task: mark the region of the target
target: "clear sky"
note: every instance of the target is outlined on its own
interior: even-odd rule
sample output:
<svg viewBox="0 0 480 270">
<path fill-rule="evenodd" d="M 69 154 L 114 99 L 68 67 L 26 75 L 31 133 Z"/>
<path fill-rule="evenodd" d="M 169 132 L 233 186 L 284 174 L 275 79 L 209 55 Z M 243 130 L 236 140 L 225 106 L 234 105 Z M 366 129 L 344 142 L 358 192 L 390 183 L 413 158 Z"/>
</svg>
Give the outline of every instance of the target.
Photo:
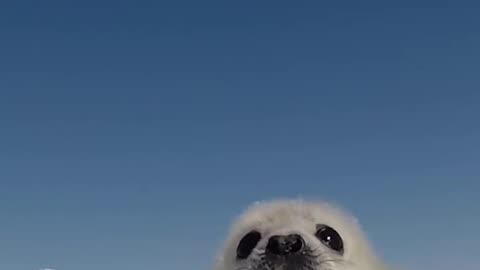
<svg viewBox="0 0 480 270">
<path fill-rule="evenodd" d="M 331 1 L 297 1 L 171 1 L 14 1 L 0 3 L 0 270 L 37 270 L 44 267 L 59 270 L 207 270 L 233 217 L 253 201 L 279 197 L 326 198 L 351 210 L 360 220 L 374 245 L 388 261 L 410 270 L 478 269 L 480 210 L 480 74 L 480 8 L 474 4 L 419 1 L 388 7 L 380 2 L 332 6 Z"/>
</svg>

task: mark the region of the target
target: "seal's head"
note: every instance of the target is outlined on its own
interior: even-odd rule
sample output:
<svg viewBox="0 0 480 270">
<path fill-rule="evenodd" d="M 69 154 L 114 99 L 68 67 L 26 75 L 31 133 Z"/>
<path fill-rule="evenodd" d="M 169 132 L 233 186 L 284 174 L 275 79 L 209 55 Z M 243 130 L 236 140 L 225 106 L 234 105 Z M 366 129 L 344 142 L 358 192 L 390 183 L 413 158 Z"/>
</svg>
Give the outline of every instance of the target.
<svg viewBox="0 0 480 270">
<path fill-rule="evenodd" d="M 355 219 L 340 209 L 324 203 L 308 202 L 296 200 L 278 200 L 264 203 L 257 203 L 240 216 L 232 226 L 229 237 L 216 265 L 214 270 L 381 270 L 385 269 L 372 252 Z"/>
</svg>

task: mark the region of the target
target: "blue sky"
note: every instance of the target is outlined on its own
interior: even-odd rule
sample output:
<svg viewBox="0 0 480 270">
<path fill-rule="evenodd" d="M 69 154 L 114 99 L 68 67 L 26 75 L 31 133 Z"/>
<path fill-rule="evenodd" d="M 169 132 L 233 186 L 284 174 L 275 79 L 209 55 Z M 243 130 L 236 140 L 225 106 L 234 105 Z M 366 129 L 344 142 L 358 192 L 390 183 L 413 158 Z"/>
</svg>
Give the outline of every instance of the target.
<svg viewBox="0 0 480 270">
<path fill-rule="evenodd" d="M 367 3 L 338 6 L 309 2 L 264 1 L 216 2 L 180 1 L 169 3 L 158 1 L 10 1 L 0 4 L 0 212 L 2 216 L 0 235 L 0 269 L 31 270 L 49 267 L 56 270 L 207 269 L 233 217 L 252 201 L 280 197 L 326 198 L 351 210 L 360 220 L 376 248 L 389 261 L 407 269 L 478 269 L 478 252 L 480 152 L 480 51 L 480 9 L 473 4 L 419 1 L 391 7 Z"/>
</svg>

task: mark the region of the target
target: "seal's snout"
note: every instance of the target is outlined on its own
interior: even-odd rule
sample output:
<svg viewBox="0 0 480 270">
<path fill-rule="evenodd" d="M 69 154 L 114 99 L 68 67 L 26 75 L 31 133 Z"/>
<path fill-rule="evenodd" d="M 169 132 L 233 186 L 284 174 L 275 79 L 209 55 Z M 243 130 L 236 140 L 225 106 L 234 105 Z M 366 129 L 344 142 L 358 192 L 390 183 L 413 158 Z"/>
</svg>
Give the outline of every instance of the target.
<svg viewBox="0 0 480 270">
<path fill-rule="evenodd" d="M 280 256 L 284 256 L 293 255 L 302 252 L 304 248 L 305 244 L 304 240 L 300 235 L 296 234 L 291 234 L 289 235 L 275 235 L 270 238 L 266 247 L 266 252 L 275 255 Z"/>
</svg>

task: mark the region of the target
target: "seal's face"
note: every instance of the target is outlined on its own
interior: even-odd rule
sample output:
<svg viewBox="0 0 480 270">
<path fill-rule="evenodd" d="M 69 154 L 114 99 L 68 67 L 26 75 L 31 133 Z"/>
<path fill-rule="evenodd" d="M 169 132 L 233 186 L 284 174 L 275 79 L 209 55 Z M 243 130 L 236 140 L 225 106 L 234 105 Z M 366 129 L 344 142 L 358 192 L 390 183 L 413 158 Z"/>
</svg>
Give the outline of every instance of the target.
<svg viewBox="0 0 480 270">
<path fill-rule="evenodd" d="M 371 270 L 381 269 L 374 258 L 369 252 L 369 248 L 356 225 L 355 221 L 338 210 L 323 204 L 316 204 L 297 201 L 278 201 L 257 205 L 247 211 L 234 225 L 217 270 Z"/>
<path fill-rule="evenodd" d="M 236 255 L 237 264 L 242 265 L 242 260 L 246 260 L 245 264 L 247 269 L 258 270 L 294 270 L 301 269 L 305 270 L 328 269 L 334 263 L 344 263 L 343 256 L 343 239 L 334 228 L 324 224 L 316 224 L 316 229 L 310 237 L 306 233 L 299 230 L 291 230 L 288 232 L 271 233 L 266 236 L 264 241 L 262 241 L 262 233 L 256 230 L 252 230 L 242 237 L 237 246 Z"/>
</svg>

